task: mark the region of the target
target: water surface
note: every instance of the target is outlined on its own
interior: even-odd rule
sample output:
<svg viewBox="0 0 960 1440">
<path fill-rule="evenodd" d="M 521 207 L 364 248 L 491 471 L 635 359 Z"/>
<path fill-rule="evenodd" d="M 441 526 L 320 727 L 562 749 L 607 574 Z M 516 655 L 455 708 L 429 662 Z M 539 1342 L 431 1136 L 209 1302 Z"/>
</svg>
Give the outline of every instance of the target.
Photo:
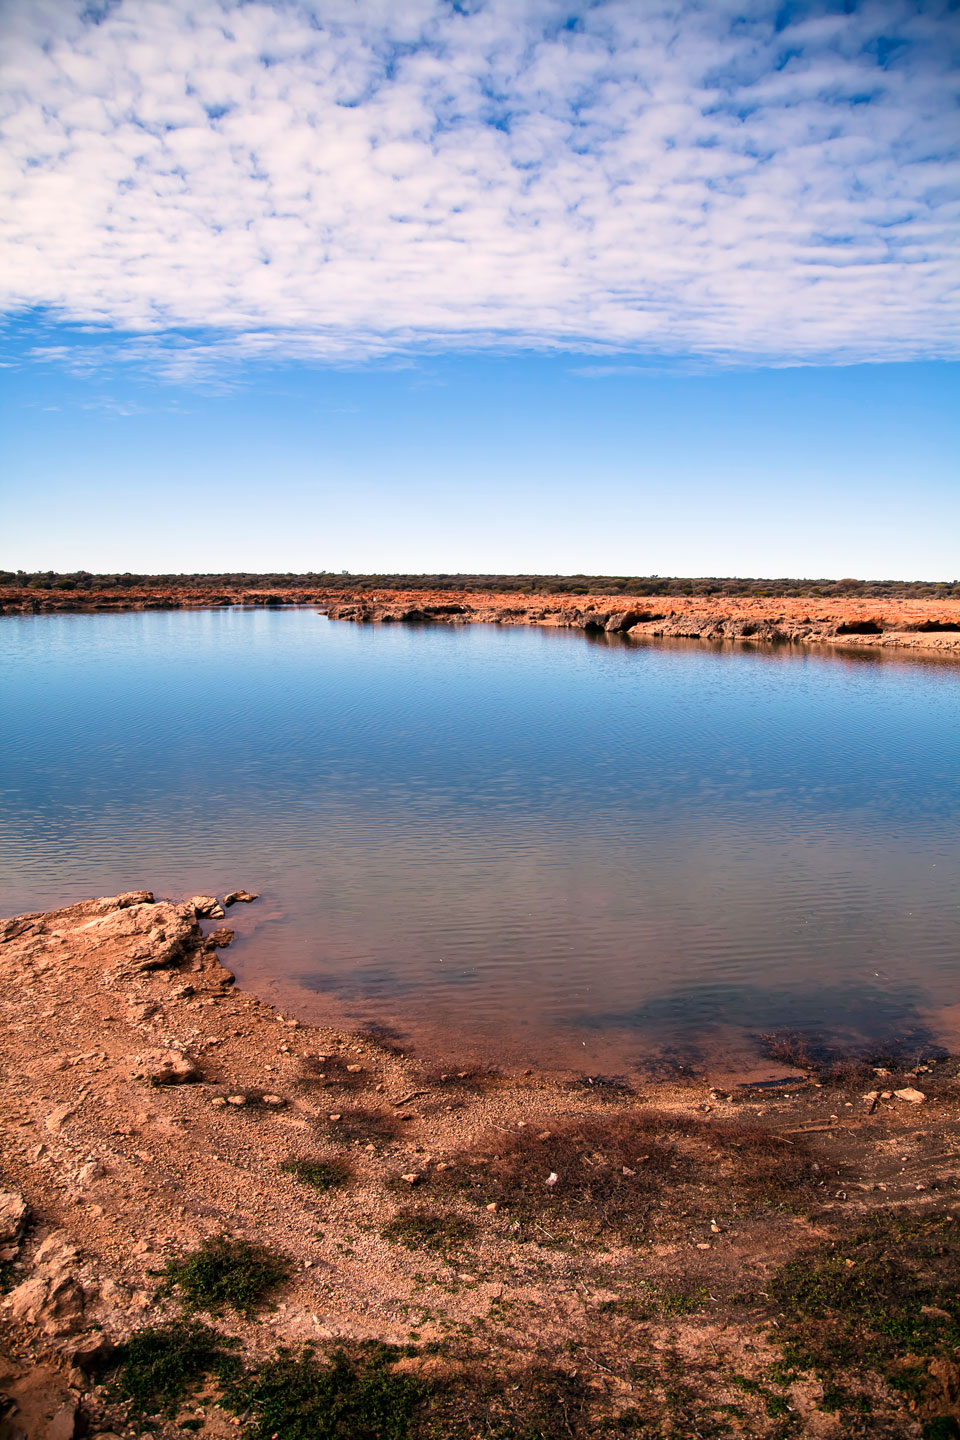
<svg viewBox="0 0 960 1440">
<path fill-rule="evenodd" d="M 960 668 L 875 656 L 590 642 L 578 633 L 523 628 L 368 626 L 331 622 L 311 611 L 228 610 L 4 618 L 0 623 L 4 739 L 0 799 L 0 914 L 143 886 L 174 896 L 248 886 L 264 898 L 229 912 L 240 934 L 229 961 L 244 981 L 313 1017 L 385 1025 L 438 1052 L 476 1051 L 511 1062 L 623 1070 L 651 1056 L 690 1058 L 786 1029 L 838 1044 L 944 1038 L 960 998 Z"/>
</svg>

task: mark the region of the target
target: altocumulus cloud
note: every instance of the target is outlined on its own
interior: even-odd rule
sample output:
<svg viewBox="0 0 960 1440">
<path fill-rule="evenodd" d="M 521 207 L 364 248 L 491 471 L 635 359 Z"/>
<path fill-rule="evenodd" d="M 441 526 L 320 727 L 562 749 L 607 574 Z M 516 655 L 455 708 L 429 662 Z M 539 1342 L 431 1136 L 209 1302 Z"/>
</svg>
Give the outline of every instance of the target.
<svg viewBox="0 0 960 1440">
<path fill-rule="evenodd" d="M 957 356 L 960 231 L 958 68 L 960 13 L 952 0 L 729 4 L 722 0 L 329 0 L 2 0 L 1 306 L 8 313 L 39 306 L 65 320 L 109 328 L 177 374 L 228 356 L 293 355 L 332 359 L 429 348 L 488 345 L 693 354 L 777 362 Z"/>
</svg>

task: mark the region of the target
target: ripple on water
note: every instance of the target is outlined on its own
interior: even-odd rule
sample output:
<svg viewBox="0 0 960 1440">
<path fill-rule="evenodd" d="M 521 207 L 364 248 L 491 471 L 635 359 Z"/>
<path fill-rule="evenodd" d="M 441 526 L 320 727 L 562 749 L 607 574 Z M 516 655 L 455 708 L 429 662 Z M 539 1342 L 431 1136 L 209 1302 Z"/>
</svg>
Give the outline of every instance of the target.
<svg viewBox="0 0 960 1440">
<path fill-rule="evenodd" d="M 146 884 L 171 895 L 250 884 L 278 918 L 243 917 L 231 962 L 241 976 L 311 1007 L 513 1057 L 602 1058 L 611 1064 L 670 1049 L 698 1053 L 712 1036 L 795 1029 L 843 1040 L 928 1032 L 937 1009 L 960 1004 L 958 866 L 960 669 L 916 663 L 857 664 L 847 657 L 674 646 L 591 646 L 574 633 L 493 627 L 366 627 L 332 623 L 310 611 L 219 611 L 3 618 L 0 633 L 6 707 L 0 843 L 5 914 Z"/>
</svg>

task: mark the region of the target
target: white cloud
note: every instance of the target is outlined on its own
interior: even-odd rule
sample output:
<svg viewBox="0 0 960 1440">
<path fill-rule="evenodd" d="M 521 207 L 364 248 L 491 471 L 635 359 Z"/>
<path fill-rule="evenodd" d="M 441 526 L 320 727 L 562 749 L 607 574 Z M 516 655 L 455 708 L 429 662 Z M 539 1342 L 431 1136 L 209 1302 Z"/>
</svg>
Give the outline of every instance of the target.
<svg viewBox="0 0 960 1440">
<path fill-rule="evenodd" d="M 957 56 L 960 28 L 951 0 L 867 0 L 850 16 L 831 0 L 783 7 L 749 0 L 594 0 L 573 11 L 554 0 L 141 0 L 4 0 L 0 15 L 0 309 L 41 306 L 68 320 L 142 335 L 132 350 L 182 379 L 235 358 L 275 355 L 337 359 L 467 344 L 696 354 L 779 361 L 955 356 L 960 352 Z"/>
</svg>

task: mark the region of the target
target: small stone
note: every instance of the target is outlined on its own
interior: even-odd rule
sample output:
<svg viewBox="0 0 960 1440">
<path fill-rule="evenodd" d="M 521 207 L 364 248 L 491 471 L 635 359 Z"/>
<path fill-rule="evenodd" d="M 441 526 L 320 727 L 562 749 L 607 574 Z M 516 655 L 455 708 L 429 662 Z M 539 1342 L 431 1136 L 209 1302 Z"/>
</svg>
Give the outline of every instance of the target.
<svg viewBox="0 0 960 1440">
<path fill-rule="evenodd" d="M 549 1130 L 545 1130 L 537 1135 L 538 1140 L 543 1141 L 548 1140 L 552 1138 L 552 1134 Z"/>
<path fill-rule="evenodd" d="M 154 903 L 154 893 L 149 890 L 137 890 L 123 893 L 116 897 L 116 904 L 118 909 L 129 908 L 134 905 Z"/>
<path fill-rule="evenodd" d="M 401 1178 L 404 1182 L 410 1185 L 415 1185 L 420 1181 L 421 1177 L 418 1173 L 411 1172 L 412 1173 L 402 1174 Z"/>
<path fill-rule="evenodd" d="M 711 1232 L 715 1234 L 720 1234 L 721 1230 L 720 1226 L 714 1221 L 712 1221 L 710 1227 Z"/>
<path fill-rule="evenodd" d="M 893 1092 L 886 1090 L 888 1091 L 882 1091 L 879 1098 L 886 1100 L 893 1098 Z"/>
<path fill-rule="evenodd" d="M 283 1100 L 281 1096 L 276 1094 L 265 1094 L 263 1097 L 263 1103 L 270 1106 L 278 1106 L 283 1104 Z"/>
<path fill-rule="evenodd" d="M 897 1099 L 913 1104 L 918 1104 L 925 1101 L 926 1095 L 922 1092 L 912 1087 L 905 1087 L 894 1092 Z"/>
<path fill-rule="evenodd" d="M 176 1051 L 168 1054 L 157 1068 L 151 1071 L 148 1079 L 153 1086 L 172 1086 L 198 1082 L 202 1076 L 196 1065 L 185 1056 Z"/>
<path fill-rule="evenodd" d="M 441 1173 L 455 1168 L 451 1162 L 438 1162 L 436 1166 L 436 1170 Z"/>
<path fill-rule="evenodd" d="M 632 1177 L 636 1175 L 637 1171 L 626 1166 L 622 1166 L 622 1175 L 626 1177 Z"/>
<path fill-rule="evenodd" d="M 227 1103 L 233 1106 L 240 1107 L 246 1105 L 246 1096 L 238 1094 L 236 1095 L 227 1096 Z"/>
<path fill-rule="evenodd" d="M 866 1092 L 861 1098 L 866 1102 L 871 1103 L 877 1100 L 880 1096 L 880 1092 L 876 1090 Z"/>
<path fill-rule="evenodd" d="M 211 1104 L 215 1107 L 225 1107 L 227 1103 L 226 1099 L 220 1095 L 212 1099 Z"/>
<path fill-rule="evenodd" d="M 491 1202 L 486 1205 L 487 1212 L 494 1213 L 498 1211 L 499 1207 L 497 1202 Z"/>
<path fill-rule="evenodd" d="M 187 903 L 192 906 L 198 918 L 223 918 L 224 911 L 218 900 L 213 896 L 198 895 L 190 898 Z"/>
<path fill-rule="evenodd" d="M 82 1189 L 105 1177 L 106 1172 L 102 1164 L 97 1159 L 91 1159 L 79 1168 L 76 1179 L 78 1186 Z"/>
<path fill-rule="evenodd" d="M 552 1187 L 557 1184 L 559 1177 L 557 1173 L 552 1171 L 545 1180 L 544 1182 L 547 1187 Z"/>
<path fill-rule="evenodd" d="M 342 1116 L 340 1112 L 339 1112 L 329 1114 L 328 1119 L 332 1122 L 337 1122 L 341 1120 Z"/>
<path fill-rule="evenodd" d="M 698 1242 L 696 1248 L 706 1251 L 712 1249 L 711 1245 L 707 1242 Z"/>
<path fill-rule="evenodd" d="M 360 1064 L 351 1064 L 346 1067 L 347 1072 L 351 1074 L 358 1074 L 363 1072 L 364 1067 Z"/>
</svg>

